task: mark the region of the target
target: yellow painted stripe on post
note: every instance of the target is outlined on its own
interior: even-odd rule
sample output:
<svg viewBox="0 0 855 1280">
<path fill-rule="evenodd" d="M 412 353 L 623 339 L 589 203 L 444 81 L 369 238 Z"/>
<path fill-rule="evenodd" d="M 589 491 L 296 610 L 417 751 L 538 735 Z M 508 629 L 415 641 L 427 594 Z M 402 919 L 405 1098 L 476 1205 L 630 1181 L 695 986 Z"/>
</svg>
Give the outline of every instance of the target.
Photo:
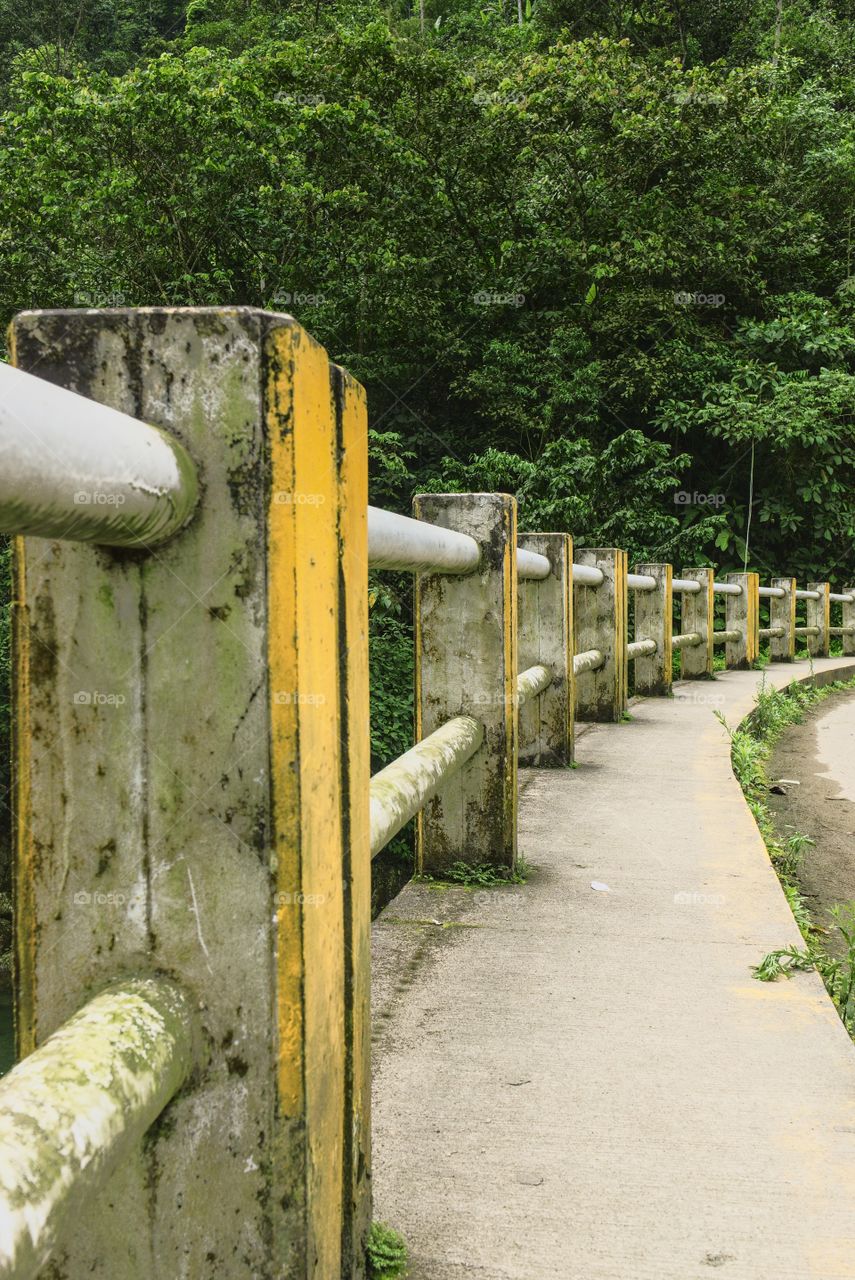
<svg viewBox="0 0 855 1280">
<path fill-rule="evenodd" d="M 342 789 L 343 869 L 345 884 L 345 1107 L 342 1257 L 363 1257 L 371 1222 L 370 1159 L 371 1026 L 370 1021 L 371 913 L 369 676 L 368 659 L 368 563 L 367 508 L 368 503 L 367 404 L 364 389 L 343 370 L 335 369 L 333 375 L 341 462 L 339 532 L 343 626 L 340 642 L 344 699 L 342 709 Z"/>
<path fill-rule="evenodd" d="M 325 351 L 294 325 L 274 328 L 267 340 L 268 418 L 271 446 L 268 607 L 270 624 L 269 662 L 273 800 L 279 903 L 277 960 L 280 1043 L 278 1069 L 281 1104 L 286 1114 L 305 1126 L 308 1165 L 304 1170 L 307 1230 L 305 1274 L 322 1280 L 340 1273 L 345 1050 L 342 860 L 342 817 L 339 802 L 341 771 L 341 726 L 338 685 L 339 662 L 338 453 L 330 387 L 330 367 Z"/>
<path fill-rule="evenodd" d="M 517 550 L 517 501 L 512 499 L 508 502 L 504 517 L 507 523 L 503 565 L 503 590 L 504 662 L 504 697 L 506 706 L 511 707 L 515 705 L 517 695 L 518 647 L 518 595 Z M 505 731 L 507 770 L 504 781 L 505 829 L 512 834 L 512 863 L 515 868 L 517 859 L 518 803 L 518 755 L 517 746 L 518 720 L 516 714 L 506 716 Z"/>
</svg>

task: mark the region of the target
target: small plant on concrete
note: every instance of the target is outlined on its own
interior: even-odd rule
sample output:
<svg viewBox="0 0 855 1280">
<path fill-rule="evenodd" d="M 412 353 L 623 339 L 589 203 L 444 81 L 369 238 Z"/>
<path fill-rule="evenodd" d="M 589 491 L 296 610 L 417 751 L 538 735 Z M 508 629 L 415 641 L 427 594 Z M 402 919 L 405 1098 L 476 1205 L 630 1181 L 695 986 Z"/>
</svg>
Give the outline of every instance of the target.
<svg viewBox="0 0 855 1280">
<path fill-rule="evenodd" d="M 400 1280 L 407 1275 L 407 1246 L 401 1235 L 381 1222 L 373 1222 L 370 1232 L 367 1247 L 368 1274 L 371 1280 Z"/>
<path fill-rule="evenodd" d="M 490 864 L 469 864 L 463 861 L 456 861 L 444 873 L 443 879 L 455 884 L 478 887 L 491 887 L 510 883 L 519 884 L 526 880 L 529 868 L 523 859 L 518 859 L 516 869 L 512 872 L 497 868 Z"/>
<path fill-rule="evenodd" d="M 793 972 L 809 970 L 816 966 L 816 954 L 809 948 L 802 949 L 792 946 L 768 952 L 758 965 L 752 967 L 753 974 L 758 980 L 766 982 L 775 981 L 781 977 L 789 978 Z"/>
</svg>

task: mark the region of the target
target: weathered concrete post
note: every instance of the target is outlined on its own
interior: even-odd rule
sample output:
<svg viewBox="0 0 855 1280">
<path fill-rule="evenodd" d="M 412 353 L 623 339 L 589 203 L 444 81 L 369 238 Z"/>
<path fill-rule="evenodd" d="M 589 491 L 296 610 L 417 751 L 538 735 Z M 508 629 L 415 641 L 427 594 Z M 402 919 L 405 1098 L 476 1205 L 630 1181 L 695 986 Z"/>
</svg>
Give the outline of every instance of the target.
<svg viewBox="0 0 855 1280">
<path fill-rule="evenodd" d="M 598 586 L 574 584 L 574 649 L 576 653 L 595 649 L 602 654 L 603 662 L 597 668 L 579 673 L 576 678 L 576 715 L 581 720 L 618 721 L 625 712 L 627 704 L 627 556 L 625 551 L 616 548 L 598 549 L 583 548 L 575 552 L 576 562 L 601 570 L 604 581 Z"/>
<path fill-rule="evenodd" d="M 681 574 L 685 579 L 699 581 L 700 592 L 683 592 L 681 599 L 681 633 L 698 633 L 702 638 L 701 644 L 683 647 L 680 652 L 681 666 L 681 678 L 711 678 L 713 674 L 714 642 L 713 638 L 714 622 L 714 599 L 713 592 L 714 572 L 710 567 L 684 569 Z"/>
<path fill-rule="evenodd" d="M 771 635 L 770 640 L 770 657 L 772 661 L 783 662 L 793 662 L 795 653 L 796 597 L 796 579 L 788 577 L 772 578 L 771 586 L 784 590 L 784 597 L 770 597 L 770 628 L 782 628 L 783 634 L 779 636 Z"/>
<path fill-rule="evenodd" d="M 635 640 L 654 639 L 657 646 L 655 653 L 635 658 L 635 692 L 647 695 L 668 695 L 672 687 L 672 632 L 673 624 L 672 565 L 645 563 L 636 566 L 633 572 L 654 577 L 657 587 L 652 591 L 638 591 L 634 592 Z"/>
<path fill-rule="evenodd" d="M 851 602 L 842 604 L 842 625 L 844 629 L 842 637 L 842 650 L 844 655 L 848 656 L 855 655 L 855 586 L 847 586 L 843 588 L 843 593 L 852 597 Z"/>
<path fill-rule="evenodd" d="M 739 632 L 738 639 L 726 641 L 725 648 L 726 667 L 738 669 L 750 668 L 756 659 L 759 649 L 759 576 L 756 572 L 727 574 L 725 582 L 741 587 L 740 595 L 726 595 L 726 630 Z"/>
<path fill-rule="evenodd" d="M 551 571 L 547 579 L 522 579 L 518 585 L 518 664 L 520 672 L 536 665 L 546 666 L 552 673 L 552 683 L 538 696 L 519 708 L 518 762 L 525 765 L 556 766 L 571 764 L 573 756 L 574 698 L 572 600 L 572 539 L 566 534 L 519 534 L 518 548 L 546 556 L 550 560 Z"/>
<path fill-rule="evenodd" d="M 478 751 L 419 815 L 417 831 L 417 864 L 419 871 L 440 874 L 456 861 L 491 865 L 507 872 L 515 866 L 517 817 L 517 717 L 516 712 L 517 634 L 516 500 L 501 494 L 417 494 L 412 507 L 415 518 L 472 536 L 481 548 L 480 566 L 468 575 L 417 574 L 415 580 L 416 738 L 418 742 L 456 715 L 470 715 L 484 725 L 484 740 Z"/>
<path fill-rule="evenodd" d="M 808 634 L 806 638 L 808 651 L 812 657 L 829 657 L 830 629 L 830 584 L 826 582 L 809 582 L 806 590 L 818 592 L 819 598 L 815 600 L 807 599 L 806 604 L 806 626 L 819 628 L 818 634 Z"/>
<path fill-rule="evenodd" d="M 211 1057 L 133 1154 L 116 1168 L 101 1199 L 79 1211 L 58 1255 L 59 1273 L 99 1280 L 173 1278 L 326 1280 L 362 1276 L 369 1203 L 368 1018 L 369 904 L 366 465 L 366 418 L 363 392 L 290 317 L 234 308 L 25 313 L 12 326 L 12 353 L 17 366 L 158 426 L 182 443 L 198 468 L 202 498 L 191 522 L 153 553 L 34 538 L 18 539 L 14 611 L 16 743 L 17 1018 L 21 1052 L 27 1055 L 94 994 L 118 978 L 168 974 L 198 1010 Z M 75 476 L 80 504 L 110 504 L 112 491 L 92 492 Z"/>
</svg>

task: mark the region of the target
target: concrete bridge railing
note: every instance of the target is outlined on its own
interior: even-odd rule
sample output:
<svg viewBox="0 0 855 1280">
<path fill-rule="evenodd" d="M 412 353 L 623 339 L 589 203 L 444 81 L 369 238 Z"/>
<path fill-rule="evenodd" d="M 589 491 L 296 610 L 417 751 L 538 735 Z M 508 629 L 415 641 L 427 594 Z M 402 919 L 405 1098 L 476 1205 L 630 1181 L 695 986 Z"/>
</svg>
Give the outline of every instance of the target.
<svg viewBox="0 0 855 1280">
<path fill-rule="evenodd" d="M 513 869 L 516 856 L 517 763 L 562 767 L 573 761 L 574 719 L 619 720 L 627 704 L 629 663 L 639 693 L 668 694 L 676 650 L 686 677 L 710 676 L 717 643 L 731 666 L 750 665 L 764 639 L 777 660 L 792 658 L 798 635 L 820 656 L 834 633 L 855 653 L 855 592 L 781 577 L 765 588 L 751 572 L 716 582 L 711 569 L 641 563 L 629 574 L 624 550 L 574 548 L 566 533 L 517 533 L 515 499 L 502 494 L 418 495 L 412 519 L 368 508 L 365 394 L 290 317 L 238 308 L 136 311 L 23 313 L 12 324 L 13 367 L 0 366 L 0 531 L 17 534 L 14 596 L 16 1020 L 20 1062 L 0 1084 L 0 1277 L 34 1277 L 50 1258 L 51 1274 L 114 1280 L 363 1277 L 370 1214 L 369 1014 L 370 858 L 418 814 L 418 867 L 437 874 L 456 860 Z M 369 565 L 415 574 L 416 746 L 370 779 L 368 734 L 367 577 Z M 725 596 L 725 629 L 715 631 L 715 595 Z M 760 629 L 760 599 L 769 599 L 770 626 Z M 831 602 L 842 604 L 841 625 L 830 626 Z"/>
</svg>

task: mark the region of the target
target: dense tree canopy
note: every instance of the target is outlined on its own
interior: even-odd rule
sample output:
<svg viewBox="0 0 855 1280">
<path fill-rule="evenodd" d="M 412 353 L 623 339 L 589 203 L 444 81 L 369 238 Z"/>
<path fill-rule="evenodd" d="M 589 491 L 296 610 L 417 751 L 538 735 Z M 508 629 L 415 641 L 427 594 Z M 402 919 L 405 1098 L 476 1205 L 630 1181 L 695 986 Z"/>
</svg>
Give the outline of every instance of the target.
<svg viewBox="0 0 855 1280">
<path fill-rule="evenodd" d="M 201 0 L 59 0 L 22 8 L 0 0 L 0 301 L 5 319 L 26 306 L 248 303 L 290 310 L 369 388 L 375 499 L 405 509 L 417 488 L 502 488 L 519 494 L 523 524 L 569 530 L 581 541 L 624 545 L 633 555 L 850 580 L 855 579 L 853 267 L 853 6 L 845 0 L 600 1 L 533 0 Z M 385 586 L 375 594 L 378 631 L 392 650 L 407 621 L 403 595 Z"/>
</svg>

